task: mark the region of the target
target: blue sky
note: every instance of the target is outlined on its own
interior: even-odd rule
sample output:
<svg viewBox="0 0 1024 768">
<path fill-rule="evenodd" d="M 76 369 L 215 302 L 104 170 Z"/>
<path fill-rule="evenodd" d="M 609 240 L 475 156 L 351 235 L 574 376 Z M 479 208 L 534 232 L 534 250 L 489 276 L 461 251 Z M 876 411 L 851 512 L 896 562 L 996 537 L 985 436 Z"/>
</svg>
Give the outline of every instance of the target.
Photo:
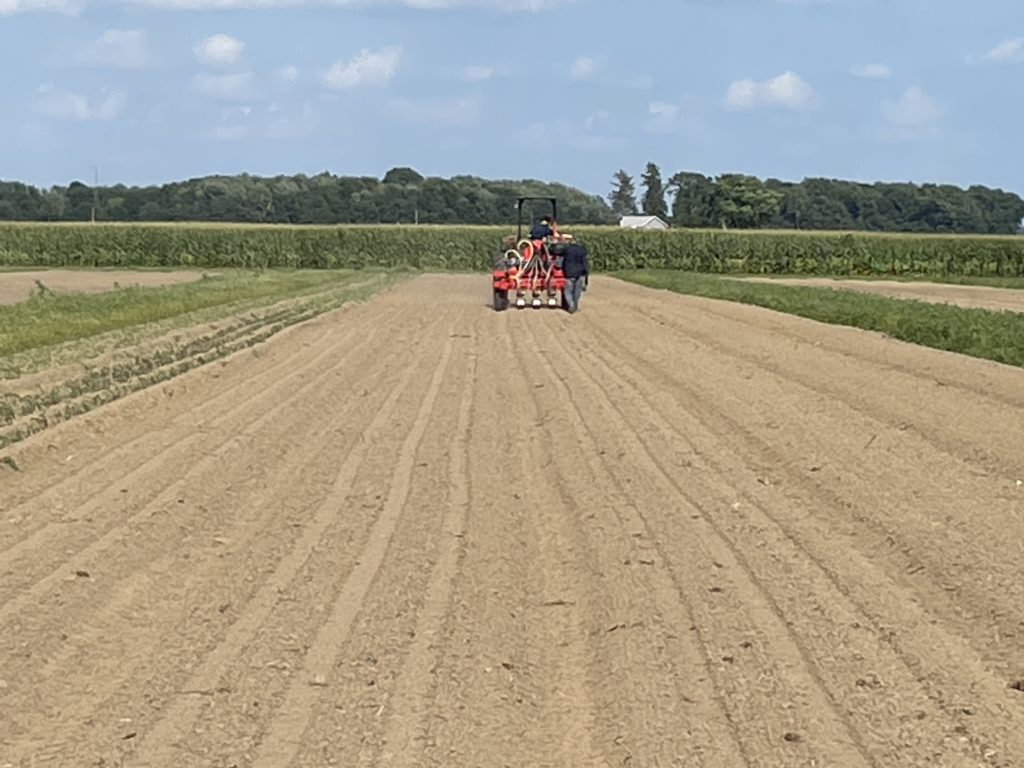
<svg viewBox="0 0 1024 768">
<path fill-rule="evenodd" d="M 44 185 L 90 180 L 97 165 L 101 183 L 156 183 L 215 172 L 381 174 L 394 165 L 410 165 L 427 174 L 561 180 L 604 195 L 620 166 L 639 176 L 647 160 L 657 162 L 664 171 L 739 172 L 797 180 L 806 176 L 990 185 L 1024 193 L 1024 161 L 1020 146 L 1024 116 L 1024 2 L 1009 0 L 580 0 L 0 0 L 0 177 Z"/>
</svg>

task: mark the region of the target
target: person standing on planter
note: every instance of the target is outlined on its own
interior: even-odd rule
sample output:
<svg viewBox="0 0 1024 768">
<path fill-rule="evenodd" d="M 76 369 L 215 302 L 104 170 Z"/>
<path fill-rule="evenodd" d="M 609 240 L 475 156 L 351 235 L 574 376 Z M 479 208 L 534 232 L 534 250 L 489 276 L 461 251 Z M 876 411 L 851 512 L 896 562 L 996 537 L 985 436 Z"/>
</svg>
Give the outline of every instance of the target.
<svg viewBox="0 0 1024 768">
<path fill-rule="evenodd" d="M 565 277 L 565 285 L 563 290 L 564 306 L 569 313 L 575 313 L 579 310 L 582 293 L 586 290 L 589 279 L 589 265 L 586 247 L 578 242 L 572 242 L 566 247 L 563 257 L 563 270 Z"/>
</svg>

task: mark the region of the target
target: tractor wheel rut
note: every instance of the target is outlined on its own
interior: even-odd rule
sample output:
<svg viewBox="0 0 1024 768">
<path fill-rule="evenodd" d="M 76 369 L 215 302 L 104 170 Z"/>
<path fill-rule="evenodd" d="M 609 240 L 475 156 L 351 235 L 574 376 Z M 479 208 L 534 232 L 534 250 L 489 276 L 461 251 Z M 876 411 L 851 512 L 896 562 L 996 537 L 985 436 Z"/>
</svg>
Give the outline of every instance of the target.
<svg viewBox="0 0 1024 768">
<path fill-rule="evenodd" d="M 704 768 L 1016 766 L 1024 752 L 1024 695 L 1012 685 L 1024 677 L 1024 467 L 1024 375 L 1021 371 L 753 308 L 666 294 L 599 276 L 574 317 L 552 309 L 492 312 L 486 276 L 421 275 L 373 298 L 297 325 L 258 348 L 200 368 L 35 434 L 12 450 L 20 470 L 0 477 L 0 765 L 122 765 L 126 768 L 356 766 L 700 766 Z"/>
</svg>

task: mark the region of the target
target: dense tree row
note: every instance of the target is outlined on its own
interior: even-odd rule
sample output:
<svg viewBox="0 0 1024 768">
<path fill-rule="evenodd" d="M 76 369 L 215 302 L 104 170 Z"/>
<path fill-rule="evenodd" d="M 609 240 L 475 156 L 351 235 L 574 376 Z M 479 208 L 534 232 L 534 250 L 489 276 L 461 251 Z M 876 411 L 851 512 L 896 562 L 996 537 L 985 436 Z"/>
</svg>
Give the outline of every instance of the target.
<svg viewBox="0 0 1024 768">
<path fill-rule="evenodd" d="M 303 175 L 264 178 L 247 175 L 229 177 L 213 176 L 149 187 L 116 186 L 93 188 L 78 182 L 44 191 L 19 183 L 0 183 L 0 220 L 89 221 L 95 208 L 98 221 L 172 221 L 315 224 L 368 223 L 416 223 L 503 224 L 515 221 L 517 196 L 557 196 L 560 219 L 587 224 L 610 223 L 609 206 L 600 198 L 566 186 L 530 180 L 491 181 L 472 177 L 426 178 L 409 168 L 394 168 L 381 179 L 370 177 L 341 177 L 325 173 L 310 177 Z"/>
<path fill-rule="evenodd" d="M 747 175 L 727 174 L 712 178 L 692 172 L 679 172 L 664 183 L 657 165 L 649 163 L 642 177 L 643 199 L 638 206 L 633 178 L 625 171 L 616 172 L 609 201 L 616 214 L 642 213 L 661 216 L 677 227 L 719 227 L 739 229 L 773 228 L 778 229 L 843 230 L 952 233 L 1013 234 L 1021 230 L 1024 202 L 1018 195 L 977 185 L 966 190 L 950 185 L 895 183 L 867 184 L 828 179 L 807 179 L 796 184 L 773 179 L 765 181 Z M 666 196 L 672 198 L 671 217 L 667 216 Z"/>
<path fill-rule="evenodd" d="M 0 220 L 20 221 L 113 221 L 169 221 L 318 224 L 366 223 L 509 224 L 515 220 L 515 201 L 519 195 L 558 197 L 560 220 L 580 224 L 615 224 L 623 214 L 642 213 L 661 216 L 677 227 L 748 229 L 764 228 L 1010 234 L 1018 231 L 1024 218 L 1024 201 L 1018 195 L 975 185 L 965 190 L 947 185 L 885 183 L 867 184 L 828 179 L 808 179 L 795 183 L 736 174 L 713 177 L 682 171 L 664 181 L 658 165 L 649 162 L 640 178 L 642 195 L 627 170 L 617 171 L 607 200 L 564 185 L 530 180 L 488 180 L 467 176 L 449 178 L 425 177 L 410 168 L 394 168 L 382 178 L 337 176 L 327 173 L 266 178 L 250 176 L 213 176 L 149 187 L 110 186 L 94 188 L 79 182 L 44 190 L 16 182 L 0 182 Z"/>
</svg>

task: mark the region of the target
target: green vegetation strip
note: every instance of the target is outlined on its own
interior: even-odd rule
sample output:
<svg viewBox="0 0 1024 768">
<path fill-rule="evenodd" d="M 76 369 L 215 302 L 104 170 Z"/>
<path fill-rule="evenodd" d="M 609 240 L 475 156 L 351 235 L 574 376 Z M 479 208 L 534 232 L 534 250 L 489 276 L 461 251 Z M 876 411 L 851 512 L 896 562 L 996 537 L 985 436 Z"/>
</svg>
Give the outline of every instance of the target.
<svg viewBox="0 0 1024 768">
<path fill-rule="evenodd" d="M 330 226 L 177 224 L 0 224 L 0 265 L 47 267 L 149 267 L 252 268 L 489 270 L 505 236 L 515 233 L 515 227 L 475 226 L 390 226 L 358 225 Z M 675 269 L 701 273 L 736 274 L 1013 277 L 1024 279 L 1024 236 L 901 235 L 841 232 L 746 231 L 691 229 L 636 231 L 604 226 L 576 226 L 569 220 L 561 226 L 587 245 L 595 271 L 610 272 L 627 269 Z"/>
<path fill-rule="evenodd" d="M 856 275 L 846 276 L 828 277 L 828 279 L 847 280 L 869 283 L 874 282 L 889 281 L 907 284 L 920 283 L 924 279 L 928 282 L 953 286 L 984 287 L 1017 290 L 1024 289 L 1024 277 L 977 277 L 957 275 L 939 275 L 923 278 L 918 276 Z M 755 275 L 729 275 L 736 278 L 751 277 L 785 280 L 801 279 L 811 277 L 806 275 Z"/>
<path fill-rule="evenodd" d="M 320 290 L 353 280 L 351 271 L 284 271 L 280 272 L 245 272 L 214 277 L 205 276 L 196 282 L 162 287 L 128 287 L 97 294 L 56 294 L 41 286 L 28 301 L 0 307 L 0 357 L 89 337 L 106 332 L 163 320 L 199 310 L 255 299 L 278 300 Z"/>
<path fill-rule="evenodd" d="M 1024 367 L 1024 314 L 967 308 L 822 288 L 751 283 L 677 271 L 624 271 L 616 274 L 618 278 L 644 286 L 690 295 L 749 304 L 822 322 L 880 332 L 903 341 L 1007 364 Z"/>
<path fill-rule="evenodd" d="M 144 338 L 139 345 L 119 348 L 118 353 L 102 361 L 82 361 L 82 371 L 49 383 L 0 393 L 0 449 L 56 424 L 137 391 L 263 342 L 282 330 L 353 301 L 362 300 L 405 279 L 402 274 L 376 273 L 299 292 L 286 298 L 264 299 L 264 307 L 240 315 L 236 313 L 238 301 L 214 307 L 226 321 L 205 329 L 201 335 L 187 335 L 183 338 Z M 206 326 L 197 319 L 199 315 L 209 315 L 210 309 L 204 309 L 175 318 L 192 327 Z M 151 330 L 158 324 L 145 326 Z M 78 350 L 88 354 L 87 348 Z"/>
</svg>

